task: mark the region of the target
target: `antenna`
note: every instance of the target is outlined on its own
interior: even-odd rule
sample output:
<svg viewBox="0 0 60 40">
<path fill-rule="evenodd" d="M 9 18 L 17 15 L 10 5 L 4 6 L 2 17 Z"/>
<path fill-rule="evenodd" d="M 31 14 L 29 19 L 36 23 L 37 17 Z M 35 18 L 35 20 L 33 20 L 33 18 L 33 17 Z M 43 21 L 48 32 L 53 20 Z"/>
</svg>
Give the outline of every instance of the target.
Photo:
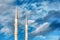
<svg viewBox="0 0 60 40">
<path fill-rule="evenodd" d="M 26 19 L 25 30 L 25 40 L 28 40 L 28 20 L 26 15 Z"/>
<path fill-rule="evenodd" d="M 15 26 L 14 34 L 15 40 L 18 40 L 18 8 L 16 6 L 16 11 L 15 18 L 15 22 L 14 26 Z"/>
</svg>

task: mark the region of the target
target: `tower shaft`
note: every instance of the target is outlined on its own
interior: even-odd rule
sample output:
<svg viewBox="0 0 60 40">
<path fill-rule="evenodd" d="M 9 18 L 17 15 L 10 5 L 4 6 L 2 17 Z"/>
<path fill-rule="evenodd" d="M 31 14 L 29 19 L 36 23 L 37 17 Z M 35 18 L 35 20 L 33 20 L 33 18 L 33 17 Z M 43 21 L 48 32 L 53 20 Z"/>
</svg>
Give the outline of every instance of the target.
<svg viewBox="0 0 60 40">
<path fill-rule="evenodd" d="M 16 6 L 16 10 L 15 19 L 15 26 L 14 24 L 15 28 L 14 33 L 15 40 L 18 40 L 18 10 Z"/>
<path fill-rule="evenodd" d="M 26 19 L 25 28 L 25 40 L 28 40 L 28 22 L 27 17 L 26 15 Z"/>
</svg>

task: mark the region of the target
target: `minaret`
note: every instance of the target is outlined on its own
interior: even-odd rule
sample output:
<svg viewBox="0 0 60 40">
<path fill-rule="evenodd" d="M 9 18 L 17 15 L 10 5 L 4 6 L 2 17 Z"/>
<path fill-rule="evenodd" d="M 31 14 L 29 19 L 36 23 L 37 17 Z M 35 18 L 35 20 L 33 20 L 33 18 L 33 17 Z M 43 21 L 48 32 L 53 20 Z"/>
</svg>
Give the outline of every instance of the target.
<svg viewBox="0 0 60 40">
<path fill-rule="evenodd" d="M 15 40 L 18 40 L 18 10 L 16 6 L 16 11 L 15 18 L 15 22 L 14 26 L 15 26 L 14 34 Z"/>
<path fill-rule="evenodd" d="M 26 19 L 25 28 L 25 40 L 28 40 L 28 20 L 26 15 Z"/>
</svg>

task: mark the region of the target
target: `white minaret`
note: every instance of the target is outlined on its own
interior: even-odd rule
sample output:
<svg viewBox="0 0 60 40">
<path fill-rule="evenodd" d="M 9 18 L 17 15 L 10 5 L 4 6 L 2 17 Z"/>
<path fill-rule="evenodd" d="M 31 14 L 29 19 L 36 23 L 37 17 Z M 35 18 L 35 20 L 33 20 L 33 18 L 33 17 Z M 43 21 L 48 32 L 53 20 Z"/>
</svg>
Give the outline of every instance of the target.
<svg viewBox="0 0 60 40">
<path fill-rule="evenodd" d="M 18 40 L 18 8 L 16 6 L 16 11 L 15 18 L 15 22 L 14 26 L 15 26 L 14 34 L 15 40 Z"/>
<path fill-rule="evenodd" d="M 28 20 L 26 15 L 26 19 L 25 28 L 25 40 L 28 40 Z"/>
</svg>

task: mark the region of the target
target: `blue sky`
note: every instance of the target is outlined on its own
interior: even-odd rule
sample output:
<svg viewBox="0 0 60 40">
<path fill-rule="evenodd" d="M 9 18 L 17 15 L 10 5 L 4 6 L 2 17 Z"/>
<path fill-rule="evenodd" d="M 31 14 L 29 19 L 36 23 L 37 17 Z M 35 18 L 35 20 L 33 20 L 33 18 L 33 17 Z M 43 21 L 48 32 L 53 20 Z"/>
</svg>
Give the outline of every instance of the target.
<svg viewBox="0 0 60 40">
<path fill-rule="evenodd" d="M 0 40 L 14 40 L 14 20 L 15 16 L 16 6 L 18 7 L 18 15 L 19 13 L 18 18 L 18 24 L 19 22 L 18 29 L 18 40 L 24 40 L 25 36 L 25 18 L 27 17 L 25 17 L 27 13 L 28 19 L 28 24 L 29 26 L 28 27 L 29 31 L 28 29 L 29 33 L 29 40 L 60 40 L 60 0 L 0 0 Z"/>
</svg>

